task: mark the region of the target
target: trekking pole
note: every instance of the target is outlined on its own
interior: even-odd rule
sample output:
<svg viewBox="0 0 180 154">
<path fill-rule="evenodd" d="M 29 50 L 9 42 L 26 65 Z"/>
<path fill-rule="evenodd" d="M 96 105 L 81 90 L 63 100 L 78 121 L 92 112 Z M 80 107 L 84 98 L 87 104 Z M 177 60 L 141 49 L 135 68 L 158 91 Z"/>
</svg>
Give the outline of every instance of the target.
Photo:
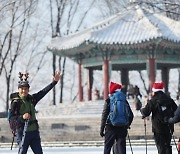
<svg viewBox="0 0 180 154">
<path fill-rule="evenodd" d="M 132 153 L 133 154 L 133 150 L 131 145 L 130 136 L 129 138 L 129 133 L 127 132 L 129 142 L 131 151 Z"/>
<path fill-rule="evenodd" d="M 146 118 L 144 118 L 144 122 L 145 134 L 145 138 L 146 150 L 146 154 L 147 154 L 147 142 L 146 129 Z"/>
<path fill-rule="evenodd" d="M 177 151 L 178 151 L 178 149 L 175 139 L 174 135 L 172 135 L 172 137 L 174 141 Z"/>
<path fill-rule="evenodd" d="M 168 126 L 173 139 L 175 145 L 178 152 L 178 147 L 176 143 L 175 138 L 173 134 L 169 125 Z"/>
<path fill-rule="evenodd" d="M 12 151 L 14 141 L 15 135 L 15 133 L 13 133 L 13 139 L 11 145 L 11 149 Z"/>
<path fill-rule="evenodd" d="M 22 154 L 23 150 L 23 147 L 25 138 L 28 125 L 29 121 L 29 119 L 25 121 L 23 132 L 22 138 L 20 143 L 19 148 L 18 154 Z"/>
</svg>

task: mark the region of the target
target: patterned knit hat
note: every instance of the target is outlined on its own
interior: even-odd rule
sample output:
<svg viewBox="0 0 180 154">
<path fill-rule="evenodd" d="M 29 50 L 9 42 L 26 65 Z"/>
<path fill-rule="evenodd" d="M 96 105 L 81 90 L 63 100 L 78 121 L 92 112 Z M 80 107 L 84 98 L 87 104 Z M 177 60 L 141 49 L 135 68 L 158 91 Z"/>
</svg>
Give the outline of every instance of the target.
<svg viewBox="0 0 180 154">
<path fill-rule="evenodd" d="M 164 92 L 164 82 L 157 82 L 153 84 L 152 92 L 153 90 L 153 92 L 162 91 Z"/>
<path fill-rule="evenodd" d="M 109 94 L 110 93 L 111 94 L 118 90 L 120 90 L 122 86 L 120 84 L 112 82 L 110 82 Z"/>
</svg>

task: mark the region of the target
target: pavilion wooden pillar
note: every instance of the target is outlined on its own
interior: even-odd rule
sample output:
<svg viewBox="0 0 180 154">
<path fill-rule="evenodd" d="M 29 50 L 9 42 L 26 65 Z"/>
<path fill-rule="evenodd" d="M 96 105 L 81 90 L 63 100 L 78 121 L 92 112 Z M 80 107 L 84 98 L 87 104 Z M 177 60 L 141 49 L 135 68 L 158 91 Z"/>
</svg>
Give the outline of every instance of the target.
<svg viewBox="0 0 180 154">
<path fill-rule="evenodd" d="M 152 88 L 155 81 L 155 58 L 149 58 L 149 80 L 150 92 L 152 92 Z"/>
<path fill-rule="evenodd" d="M 152 45 L 151 44 L 150 49 L 148 56 L 149 68 L 148 67 L 149 79 L 149 86 L 151 94 L 152 92 L 152 88 L 155 81 L 156 73 L 156 58 L 155 60 L 156 55 L 155 52 L 156 54 L 155 47 L 156 49 L 156 45 Z"/>
<path fill-rule="evenodd" d="M 78 70 L 79 84 L 78 86 L 79 90 L 79 101 L 82 102 L 83 100 L 83 93 L 82 80 L 82 68 L 81 64 L 78 64 Z"/>
<path fill-rule="evenodd" d="M 88 68 L 87 71 L 87 75 L 88 73 L 87 77 L 88 77 L 87 82 L 87 86 L 88 90 L 87 88 L 88 94 L 88 101 L 92 100 L 92 92 L 93 78 L 93 72 L 92 68 Z"/>
<path fill-rule="evenodd" d="M 168 87 L 169 83 L 169 69 L 165 67 L 163 68 L 162 69 L 162 73 L 161 71 L 162 79 L 162 80 L 165 84 L 164 89 L 165 89 L 165 93 L 168 93 L 168 89 L 169 85 Z"/>
<path fill-rule="evenodd" d="M 108 97 L 108 93 L 109 93 L 108 89 L 109 79 L 109 69 L 108 68 L 109 64 L 109 60 L 104 60 L 103 64 L 103 68 L 104 80 L 104 99 L 107 99 Z"/>
</svg>

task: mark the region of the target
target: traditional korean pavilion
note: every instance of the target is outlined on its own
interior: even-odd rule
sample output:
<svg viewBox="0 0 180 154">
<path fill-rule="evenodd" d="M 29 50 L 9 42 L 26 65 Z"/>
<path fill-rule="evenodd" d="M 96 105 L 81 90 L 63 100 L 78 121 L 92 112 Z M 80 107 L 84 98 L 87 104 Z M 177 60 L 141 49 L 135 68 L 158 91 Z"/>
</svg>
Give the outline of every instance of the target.
<svg viewBox="0 0 180 154">
<path fill-rule="evenodd" d="M 128 72 L 131 70 L 147 70 L 149 77 L 149 87 L 152 88 L 152 84 L 155 82 L 156 70 L 161 69 L 162 79 L 165 83 L 165 91 L 168 92 L 169 70 L 172 68 L 180 68 L 180 21 L 173 20 L 161 14 L 152 13 L 142 9 L 138 6 L 132 6 L 124 11 L 110 17 L 109 18 L 98 23 L 92 27 L 67 36 L 53 38 L 51 43 L 48 47 L 49 51 L 61 56 L 66 56 L 75 61 L 79 66 L 78 77 L 79 75 L 79 101 L 83 101 L 82 74 L 81 76 L 82 66 L 88 70 L 88 100 L 91 100 L 93 74 L 93 70 L 103 70 L 104 94 L 104 98 L 108 98 L 108 86 L 109 84 L 111 71 L 116 70 L 121 70 L 121 82 L 127 87 L 129 81 L 128 76 Z"/>
</svg>

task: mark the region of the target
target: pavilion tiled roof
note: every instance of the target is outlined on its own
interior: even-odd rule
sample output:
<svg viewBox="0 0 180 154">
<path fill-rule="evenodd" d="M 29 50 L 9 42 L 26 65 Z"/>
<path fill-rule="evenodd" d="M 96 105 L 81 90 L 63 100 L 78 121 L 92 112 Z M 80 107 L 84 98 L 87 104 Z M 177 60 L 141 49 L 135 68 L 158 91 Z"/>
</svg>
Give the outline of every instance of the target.
<svg viewBox="0 0 180 154">
<path fill-rule="evenodd" d="M 84 43 L 109 44 L 108 45 L 114 44 L 125 45 L 137 44 L 140 43 L 147 42 L 154 39 L 167 40 L 176 43 L 180 43 L 180 21 L 176 21 L 169 18 L 161 14 L 151 13 L 141 9 L 138 5 L 136 7 L 129 9 L 125 11 L 112 16 L 111 17 L 100 22 L 90 28 L 66 36 L 53 38 L 48 48 L 52 50 L 66 50 L 77 47 Z"/>
</svg>

